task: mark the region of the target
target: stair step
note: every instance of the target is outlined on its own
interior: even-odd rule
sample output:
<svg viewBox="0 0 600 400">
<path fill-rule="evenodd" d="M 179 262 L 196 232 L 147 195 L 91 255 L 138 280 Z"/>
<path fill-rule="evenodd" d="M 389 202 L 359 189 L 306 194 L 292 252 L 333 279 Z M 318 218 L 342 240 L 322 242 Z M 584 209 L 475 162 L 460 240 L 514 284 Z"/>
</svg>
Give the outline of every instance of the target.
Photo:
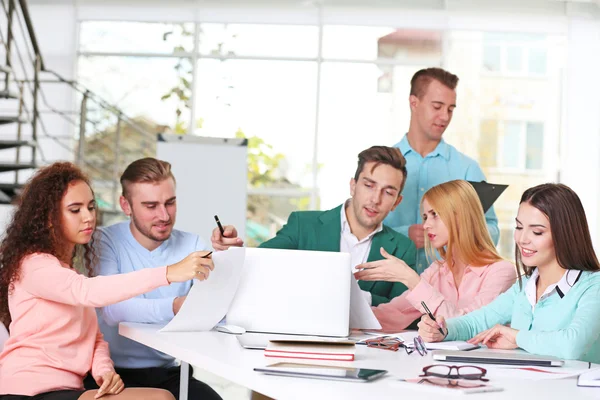
<svg viewBox="0 0 600 400">
<path fill-rule="evenodd" d="M 33 146 L 33 143 L 25 140 L 0 140 L 0 150 L 15 148 L 23 146 Z M 0 183 L 0 190 L 2 189 Z"/>
<path fill-rule="evenodd" d="M 0 90 L 0 98 L 7 99 L 19 99 L 19 94 L 15 92 L 13 92 L 9 90 Z"/>
<path fill-rule="evenodd" d="M 22 188 L 23 188 L 24 184 L 18 183 L 0 183 L 0 204 L 10 204 L 15 197 L 20 194 Z"/>
<path fill-rule="evenodd" d="M 12 116 L 0 115 L 0 125 L 4 124 L 15 123 L 26 123 L 28 122 L 26 118 L 17 116 Z"/>
<path fill-rule="evenodd" d="M 0 163 L 0 172 L 7 172 L 19 170 L 30 169 L 35 169 L 36 165 L 32 163 L 15 164 L 13 163 Z"/>
<path fill-rule="evenodd" d="M 0 183 L 0 190 L 4 191 L 15 190 L 21 189 L 25 184 L 21 183 Z"/>
</svg>

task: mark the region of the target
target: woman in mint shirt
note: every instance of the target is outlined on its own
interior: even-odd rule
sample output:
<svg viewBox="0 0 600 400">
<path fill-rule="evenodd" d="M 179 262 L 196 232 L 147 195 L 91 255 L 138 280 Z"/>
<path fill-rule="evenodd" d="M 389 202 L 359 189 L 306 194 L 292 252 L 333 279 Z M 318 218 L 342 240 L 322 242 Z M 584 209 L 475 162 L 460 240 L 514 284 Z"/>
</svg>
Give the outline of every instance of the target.
<svg viewBox="0 0 600 400">
<path fill-rule="evenodd" d="M 516 220 L 515 240 L 516 244 L 516 263 L 519 271 L 523 270 L 524 276 L 505 293 L 488 305 L 467 315 L 445 321 L 443 317 L 438 318 L 437 324 L 425 315 L 419 324 L 419 333 L 425 341 L 434 342 L 445 340 L 467 340 L 471 343 L 480 343 L 495 349 L 510 349 L 521 348 L 533 354 L 554 356 L 564 359 L 574 359 L 596 363 L 600 362 L 600 274 L 596 273 L 600 269 L 600 265 L 594 252 L 585 213 L 581 201 L 574 191 L 562 184 L 544 184 L 526 190 L 522 196 Z M 442 328 L 446 335 L 440 333 L 438 327 Z"/>
</svg>

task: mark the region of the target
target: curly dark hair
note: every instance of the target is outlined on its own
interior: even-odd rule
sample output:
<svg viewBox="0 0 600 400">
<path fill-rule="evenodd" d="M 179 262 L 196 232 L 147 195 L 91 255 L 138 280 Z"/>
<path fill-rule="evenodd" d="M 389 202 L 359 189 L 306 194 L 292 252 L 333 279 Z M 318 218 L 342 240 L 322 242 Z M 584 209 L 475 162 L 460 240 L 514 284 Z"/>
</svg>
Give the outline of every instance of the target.
<svg viewBox="0 0 600 400">
<path fill-rule="evenodd" d="M 85 267 L 89 275 L 92 275 L 92 262 L 95 258 L 92 241 L 85 245 L 76 247 L 71 255 L 70 248 L 64 238 L 61 208 L 61 202 L 70 185 L 79 181 L 86 182 L 91 189 L 89 178 L 74 164 L 67 162 L 58 162 L 40 169 L 29 179 L 17 201 L 17 206 L 0 246 L 0 320 L 8 327 L 11 320 L 8 304 L 8 296 L 14 287 L 14 283 L 20 279 L 19 273 L 22 260 L 27 256 L 34 253 L 43 253 L 50 254 L 72 266 L 74 257 L 78 254 L 82 254 Z"/>
</svg>

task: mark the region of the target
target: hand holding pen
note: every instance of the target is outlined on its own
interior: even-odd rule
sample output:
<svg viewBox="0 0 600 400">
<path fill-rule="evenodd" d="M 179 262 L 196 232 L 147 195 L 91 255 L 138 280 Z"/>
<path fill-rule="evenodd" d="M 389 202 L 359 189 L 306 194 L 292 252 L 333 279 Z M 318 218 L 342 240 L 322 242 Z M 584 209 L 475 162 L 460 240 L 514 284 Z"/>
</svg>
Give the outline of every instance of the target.
<svg viewBox="0 0 600 400">
<path fill-rule="evenodd" d="M 438 316 L 437 320 L 427 306 L 423 300 L 421 303 L 426 313 L 418 324 L 419 330 L 419 335 L 427 342 L 438 342 L 443 341 L 447 334 L 442 328 L 445 324 L 445 320 L 443 316 Z"/>
<path fill-rule="evenodd" d="M 223 226 L 220 221 L 217 215 L 214 216 L 217 226 L 213 231 L 211 238 L 211 242 L 214 249 L 218 251 L 222 250 L 226 250 L 232 246 L 241 247 L 244 243 L 242 239 L 238 237 L 238 233 L 234 226 L 230 225 Z"/>
</svg>

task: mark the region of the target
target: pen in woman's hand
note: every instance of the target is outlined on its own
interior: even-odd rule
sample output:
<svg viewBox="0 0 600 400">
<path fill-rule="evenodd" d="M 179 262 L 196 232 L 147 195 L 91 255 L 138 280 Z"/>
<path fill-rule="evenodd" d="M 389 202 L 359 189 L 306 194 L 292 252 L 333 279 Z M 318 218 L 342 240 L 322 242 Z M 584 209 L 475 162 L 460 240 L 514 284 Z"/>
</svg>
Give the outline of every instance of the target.
<svg viewBox="0 0 600 400">
<path fill-rule="evenodd" d="M 428 315 L 430 319 L 437 323 L 437 322 L 434 316 L 429 309 L 424 301 L 421 302 L 421 303 L 424 309 Z M 438 327 L 439 330 L 442 335 L 446 336 L 446 335 L 441 327 Z"/>
<path fill-rule="evenodd" d="M 212 251 L 209 251 L 208 253 L 200 257 L 203 258 L 209 258 L 209 257 L 212 253 Z"/>
</svg>

